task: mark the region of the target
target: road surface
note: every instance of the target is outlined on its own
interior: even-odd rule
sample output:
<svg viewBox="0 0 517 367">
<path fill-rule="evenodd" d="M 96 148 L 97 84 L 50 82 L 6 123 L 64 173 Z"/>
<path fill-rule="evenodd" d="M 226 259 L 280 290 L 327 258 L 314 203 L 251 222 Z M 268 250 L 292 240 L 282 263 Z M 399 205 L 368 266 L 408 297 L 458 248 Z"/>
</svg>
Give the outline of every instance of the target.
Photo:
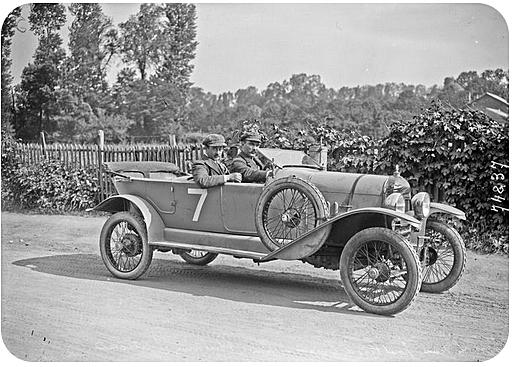
<svg viewBox="0 0 517 367">
<path fill-rule="evenodd" d="M 222 256 L 206 267 L 187 265 L 178 255 L 157 252 L 146 275 L 137 281 L 125 281 L 113 278 L 102 263 L 98 248 L 98 236 L 106 217 L 55 216 L 4 213 L 2 217 L 2 337 L 8 351 L 24 361 L 369 361 L 485 361 L 497 355 L 505 345 L 509 329 L 508 256 L 468 254 L 467 267 L 462 279 L 452 290 L 443 294 L 419 294 L 415 302 L 405 311 L 393 317 L 367 314 L 351 304 L 341 285 L 338 271 L 322 270 L 297 261 L 275 261 L 258 265 L 249 260 Z"/>
</svg>

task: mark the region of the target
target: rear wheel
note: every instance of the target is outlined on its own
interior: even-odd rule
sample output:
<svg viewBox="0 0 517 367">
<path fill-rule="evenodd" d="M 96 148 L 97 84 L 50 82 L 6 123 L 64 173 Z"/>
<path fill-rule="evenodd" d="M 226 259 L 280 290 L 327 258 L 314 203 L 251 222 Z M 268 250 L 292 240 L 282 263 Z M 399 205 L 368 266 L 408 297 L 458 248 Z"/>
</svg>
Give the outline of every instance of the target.
<svg viewBox="0 0 517 367">
<path fill-rule="evenodd" d="M 342 252 L 340 260 L 340 273 L 345 290 L 353 302 L 367 312 L 385 315 L 390 315 L 398 313 L 406 309 L 413 301 L 420 287 L 421 277 L 421 270 L 416 254 L 410 245 L 403 237 L 391 230 L 384 228 L 370 228 L 361 231 L 352 237 L 345 246 Z"/>
<path fill-rule="evenodd" d="M 190 251 L 181 252 L 180 255 L 186 262 L 191 264 L 198 265 L 206 265 L 213 261 L 219 255 L 217 254 L 204 251 L 196 250 L 188 250 Z"/>
<path fill-rule="evenodd" d="M 423 264 L 423 278 L 421 291 L 435 293 L 443 292 L 453 287 L 460 279 L 464 270 L 466 262 L 466 250 L 465 245 L 459 233 L 452 227 L 440 221 L 430 219 L 427 221 L 426 234 L 429 238 L 427 250 L 427 259 L 425 264 Z M 424 248 L 420 254 L 420 258 L 424 259 Z"/>
<path fill-rule="evenodd" d="M 118 212 L 111 216 L 105 223 L 101 231 L 100 240 L 100 251 L 103 262 L 110 272 L 116 277 L 124 279 L 137 279 L 146 272 L 152 260 L 153 253 L 147 241 L 147 233 L 145 224 L 142 218 L 128 212 Z"/>
</svg>

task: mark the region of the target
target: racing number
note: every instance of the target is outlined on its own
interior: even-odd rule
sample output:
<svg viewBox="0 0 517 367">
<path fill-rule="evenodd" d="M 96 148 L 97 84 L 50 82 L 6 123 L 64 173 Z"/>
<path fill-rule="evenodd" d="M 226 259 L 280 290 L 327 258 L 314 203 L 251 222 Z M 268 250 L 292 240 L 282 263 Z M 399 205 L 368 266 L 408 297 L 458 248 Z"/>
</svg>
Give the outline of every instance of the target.
<svg viewBox="0 0 517 367">
<path fill-rule="evenodd" d="M 200 197 L 195 210 L 194 213 L 192 220 L 195 222 L 197 222 L 199 218 L 202 207 L 207 196 L 207 189 L 192 188 L 188 188 L 188 194 L 200 195 Z"/>
</svg>

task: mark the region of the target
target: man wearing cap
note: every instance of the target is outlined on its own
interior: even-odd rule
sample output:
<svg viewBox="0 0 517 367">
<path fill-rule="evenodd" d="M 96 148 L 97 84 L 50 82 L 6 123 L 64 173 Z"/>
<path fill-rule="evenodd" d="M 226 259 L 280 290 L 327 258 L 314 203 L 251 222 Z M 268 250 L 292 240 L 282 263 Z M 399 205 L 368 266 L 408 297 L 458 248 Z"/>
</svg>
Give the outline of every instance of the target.
<svg viewBox="0 0 517 367">
<path fill-rule="evenodd" d="M 229 168 L 231 172 L 237 172 L 242 174 L 242 182 L 252 182 L 261 183 L 265 182 L 270 171 L 266 170 L 264 164 L 255 156 L 256 150 L 259 146 L 261 142 L 261 136 L 257 133 L 245 133 L 240 137 L 241 145 L 241 151 L 233 160 Z"/>
<path fill-rule="evenodd" d="M 230 173 L 225 165 L 221 161 L 223 150 L 226 145 L 224 137 L 218 134 L 210 134 L 204 139 L 203 144 L 206 148 L 206 155 L 203 156 L 202 159 L 193 163 L 193 178 L 201 187 L 206 188 L 222 185 L 226 182 L 241 182 L 242 178 L 241 173 Z"/>
</svg>

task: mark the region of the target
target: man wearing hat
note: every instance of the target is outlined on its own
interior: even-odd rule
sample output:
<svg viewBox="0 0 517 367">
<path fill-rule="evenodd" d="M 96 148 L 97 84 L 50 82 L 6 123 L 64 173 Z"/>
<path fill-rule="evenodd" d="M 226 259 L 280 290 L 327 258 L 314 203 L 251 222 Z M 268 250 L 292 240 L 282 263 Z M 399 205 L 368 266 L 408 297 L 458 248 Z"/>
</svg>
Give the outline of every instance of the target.
<svg viewBox="0 0 517 367">
<path fill-rule="evenodd" d="M 205 188 L 222 185 L 226 182 L 241 182 L 242 178 L 241 173 L 230 173 L 225 165 L 221 161 L 223 150 L 226 145 L 224 137 L 218 134 L 210 134 L 204 139 L 203 144 L 206 148 L 206 155 L 203 156 L 202 159 L 193 163 L 193 178 L 201 187 Z"/>
<path fill-rule="evenodd" d="M 241 145 L 241 151 L 233 160 L 230 166 L 230 171 L 242 174 L 242 182 L 254 182 L 261 183 L 265 182 L 270 171 L 266 170 L 264 164 L 255 156 L 256 150 L 259 146 L 261 142 L 261 136 L 257 133 L 245 133 L 240 137 Z"/>
</svg>

